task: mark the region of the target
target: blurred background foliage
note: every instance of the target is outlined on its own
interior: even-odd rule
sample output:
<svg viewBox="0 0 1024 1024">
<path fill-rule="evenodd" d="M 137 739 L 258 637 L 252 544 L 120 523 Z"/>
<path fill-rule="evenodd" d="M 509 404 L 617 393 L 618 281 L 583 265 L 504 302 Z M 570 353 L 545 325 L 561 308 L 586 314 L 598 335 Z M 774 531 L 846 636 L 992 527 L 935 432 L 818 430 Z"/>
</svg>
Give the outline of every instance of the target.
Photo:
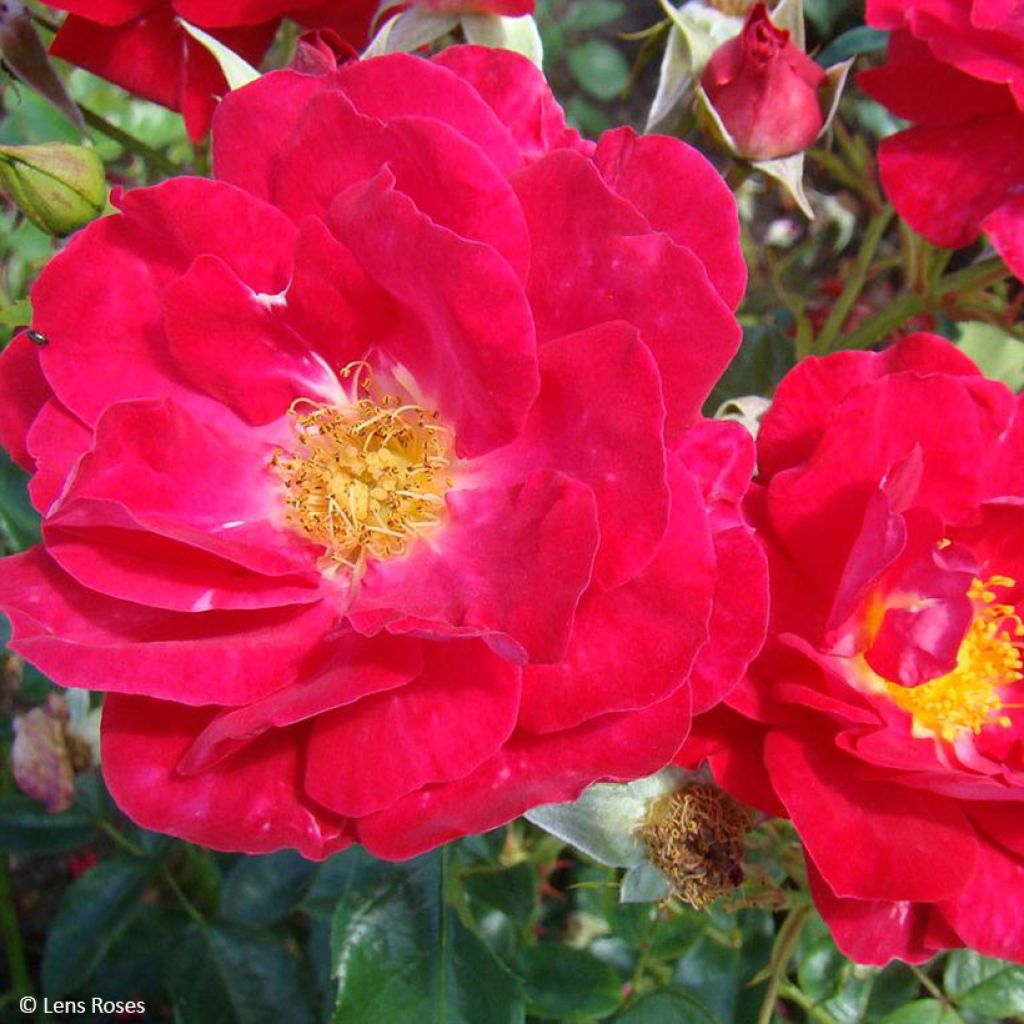
<svg viewBox="0 0 1024 1024">
<path fill-rule="evenodd" d="M 318 865 L 289 852 L 262 857 L 219 854 L 138 829 L 114 808 L 96 767 L 78 763 L 73 806 L 57 815 L 16 790 L 9 765 L 14 718 L 44 704 L 55 687 L 9 652 L 0 663 L 0 1021 L 25 1020 L 17 1005 L 22 996 L 145 1001 L 143 1017 L 101 1011 L 74 1015 L 74 1021 L 128 1019 L 209 1024 L 334 1021 L 344 1024 L 514 1024 L 547 1021 L 629 1024 L 971 1024 L 1024 1020 L 1024 969 L 959 950 L 918 968 L 897 963 L 881 969 L 854 966 L 842 957 L 793 877 L 782 882 L 779 910 L 749 907 L 700 913 L 678 904 L 619 904 L 616 871 L 595 865 L 523 821 L 402 864 L 379 863 L 355 848 Z M 896 127 L 886 113 L 852 88 L 844 100 L 834 138 L 811 152 L 810 173 L 816 220 L 808 224 L 782 194 L 720 161 L 739 198 L 751 284 L 742 311 L 745 345 L 707 404 L 711 412 L 728 398 L 769 392 L 799 355 L 876 342 L 893 330 L 925 327 L 950 336 L 1015 389 L 1024 384 L 1019 287 L 969 273 L 980 247 L 951 255 L 930 246 L 892 218 L 876 186 L 872 153 L 875 140 Z M 655 85 L 667 24 L 655 0 L 537 0 L 547 73 L 572 122 L 588 136 L 622 123 L 642 128 Z M 73 98 L 92 113 L 89 136 L 115 186 L 157 182 L 172 169 L 206 172 L 207 153 L 190 145 L 177 115 L 140 101 L 82 71 L 59 68 Z M 59 244 L 0 201 L 0 344 L 30 319 L 29 286 Z M 827 63 L 859 53 L 868 61 L 885 45 L 851 0 L 807 0 L 811 52 Z M 79 140 L 75 125 L 46 102 L 0 73 L 0 144 Z M 23 550 L 38 539 L 38 521 L 26 498 L 24 474 L 4 456 L 0 462 L 0 540 L 6 553 Z M 792 834 L 766 823 L 765 829 L 800 861 Z M 117 140 L 121 131 L 142 143 L 128 148 Z M 73 1019 L 39 1011 L 38 1020 Z"/>
</svg>

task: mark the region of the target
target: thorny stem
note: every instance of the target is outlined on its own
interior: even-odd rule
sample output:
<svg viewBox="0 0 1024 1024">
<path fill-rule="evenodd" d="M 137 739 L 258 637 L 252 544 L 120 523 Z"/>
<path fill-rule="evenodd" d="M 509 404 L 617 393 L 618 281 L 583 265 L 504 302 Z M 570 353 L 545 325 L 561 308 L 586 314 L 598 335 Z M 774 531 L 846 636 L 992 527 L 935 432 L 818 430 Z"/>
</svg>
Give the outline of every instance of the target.
<svg viewBox="0 0 1024 1024">
<path fill-rule="evenodd" d="M 133 135 L 115 125 L 90 109 L 77 104 L 87 125 L 119 143 L 126 149 L 142 158 L 152 170 L 161 172 L 166 175 L 173 176 L 180 173 L 180 168 L 171 160 Z"/>
<path fill-rule="evenodd" d="M 979 291 L 1004 279 L 1009 273 L 1000 258 L 992 258 L 942 278 L 928 292 L 905 295 L 866 321 L 842 339 L 842 348 L 847 349 L 865 349 L 882 339 L 910 318 L 938 304 L 945 296 Z"/>
</svg>

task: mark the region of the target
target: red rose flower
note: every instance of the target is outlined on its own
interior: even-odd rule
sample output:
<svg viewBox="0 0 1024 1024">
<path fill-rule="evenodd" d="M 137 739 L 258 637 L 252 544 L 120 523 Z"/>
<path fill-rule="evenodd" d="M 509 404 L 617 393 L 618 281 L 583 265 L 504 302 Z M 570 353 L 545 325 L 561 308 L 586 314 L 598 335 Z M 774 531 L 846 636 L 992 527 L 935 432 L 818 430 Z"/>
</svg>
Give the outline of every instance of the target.
<svg viewBox="0 0 1024 1024">
<path fill-rule="evenodd" d="M 179 24 L 181 18 L 214 35 L 249 63 L 257 66 L 272 42 L 281 19 L 288 16 L 310 30 L 331 29 L 356 51 L 367 44 L 371 25 L 381 6 L 378 0 L 219 0 L 215 4 L 210 0 L 54 0 L 52 6 L 71 12 L 51 44 L 51 53 L 139 95 L 183 114 L 190 137 L 195 141 L 206 136 L 217 100 L 227 92 L 227 83 L 214 57 Z M 532 14 L 535 0 L 417 0 L 420 7 L 443 13 L 485 12 L 502 15 Z M 410 4 L 396 0 L 395 10 Z"/>
<path fill-rule="evenodd" d="M 202 0 L 57 0 L 51 5 L 70 12 L 51 44 L 51 53 L 147 99 L 182 112 L 190 136 L 196 141 L 207 134 L 216 99 L 227 91 L 227 83 L 214 57 L 178 23 L 178 17 L 190 21 L 214 35 L 251 64 L 259 64 L 275 35 L 285 4 L 277 0 L 232 0 L 215 4 Z"/>
<path fill-rule="evenodd" d="M 984 231 L 1015 275 L 1024 278 L 1024 8 L 988 0 L 920 0 L 910 5 L 888 0 L 868 0 L 867 21 L 875 27 L 892 30 L 886 65 L 862 73 L 857 81 L 873 97 L 899 116 L 917 124 L 883 141 L 878 154 L 883 187 L 902 218 L 933 244 L 953 248 L 970 244 Z"/>
<path fill-rule="evenodd" d="M 758 3 L 749 12 L 740 35 L 722 44 L 712 55 L 701 76 L 702 90 L 730 135 L 737 154 L 749 159 L 762 160 L 786 156 L 807 149 L 822 130 L 824 119 L 818 92 L 827 84 L 824 70 L 791 42 L 789 32 L 772 25 L 765 3 Z"/>
<path fill-rule="evenodd" d="M 805 846 L 812 894 L 842 950 L 858 962 L 922 961 L 943 948 L 967 946 L 989 955 L 1024 961 L 1024 727 L 1022 669 L 1024 590 L 1024 418 L 1020 401 L 1004 385 L 982 378 L 972 363 L 947 342 L 924 334 L 910 336 L 882 354 L 850 352 L 804 361 L 784 379 L 758 438 L 759 479 L 749 509 L 768 548 L 773 607 L 768 642 L 726 710 L 713 710 L 701 725 L 703 741 L 687 751 L 690 761 L 707 752 L 720 783 L 751 805 L 791 818 Z"/>
<path fill-rule="evenodd" d="M 569 130 L 539 71 L 508 51 L 450 48 L 433 61 L 398 55 L 348 65 L 321 77 L 278 71 L 228 96 L 214 117 L 214 180 L 181 178 L 119 196 L 120 213 L 90 225 L 47 268 L 32 291 L 36 327 L 49 341 L 41 349 L 20 336 L 1 357 L 0 436 L 33 475 L 30 492 L 43 517 L 44 545 L 2 563 L 0 603 L 14 622 L 14 648 L 59 682 L 109 691 L 103 713 L 103 768 L 114 799 L 140 824 L 214 847 L 259 852 L 290 846 L 318 858 L 357 840 L 382 857 L 406 857 L 458 835 L 494 827 L 535 804 L 571 798 L 595 779 L 640 777 L 667 763 L 687 733 L 691 704 L 708 707 L 734 683 L 760 641 L 766 600 L 763 557 L 738 513 L 754 454 L 741 429 L 700 419 L 701 404 L 740 340 L 733 314 L 745 281 L 733 198 L 707 161 L 679 141 L 618 129 L 591 145 Z"/>
</svg>

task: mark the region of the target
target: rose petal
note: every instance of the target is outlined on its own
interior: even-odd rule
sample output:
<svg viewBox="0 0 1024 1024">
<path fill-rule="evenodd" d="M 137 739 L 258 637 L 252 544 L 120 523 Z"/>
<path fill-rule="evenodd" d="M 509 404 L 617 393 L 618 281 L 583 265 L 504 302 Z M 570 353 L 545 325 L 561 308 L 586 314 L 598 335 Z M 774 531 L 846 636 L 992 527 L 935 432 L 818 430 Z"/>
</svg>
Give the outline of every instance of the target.
<svg viewBox="0 0 1024 1024">
<path fill-rule="evenodd" d="M 743 296 L 747 278 L 746 264 L 739 243 L 739 221 L 732 192 L 712 165 L 698 150 L 666 136 L 639 136 L 630 128 L 626 127 L 602 133 L 594 155 L 594 161 L 606 183 L 620 196 L 634 205 L 656 231 L 664 232 L 677 243 L 691 250 L 703 263 L 712 283 L 725 303 L 734 310 Z"/>
<path fill-rule="evenodd" d="M 314 799 L 338 813 L 359 817 L 387 808 L 401 798 L 425 786 L 466 776 L 499 750 L 514 728 L 520 693 L 520 669 L 496 657 L 478 640 L 422 644 L 424 663 L 421 675 L 405 687 L 363 699 L 317 718 L 309 740 L 304 786 Z M 366 751 L 382 751 L 380 758 L 367 758 Z"/>
<path fill-rule="evenodd" d="M 180 704 L 112 693 L 106 698 L 102 723 L 102 764 L 107 787 L 119 807 L 141 826 L 214 849 L 260 854 L 293 847 L 310 859 L 322 859 L 351 845 L 344 820 L 316 806 L 304 797 L 300 784 L 301 752 L 305 729 L 273 730 L 214 771 L 184 776 L 176 767 L 195 737 L 216 713 L 214 709 L 184 707 Z"/>
<path fill-rule="evenodd" d="M 663 234 L 652 233 L 644 217 L 607 188 L 592 161 L 565 149 L 551 154 L 519 172 L 514 182 L 529 222 L 533 251 L 528 290 L 541 342 L 609 320 L 624 319 L 634 324 L 660 364 L 668 413 L 666 430 L 670 439 L 695 420 L 711 387 L 739 346 L 740 332 L 726 305 L 720 300 L 699 259 Z M 552 205 L 551 194 L 573 195 L 573 203 Z M 680 322 L 678 310 L 688 311 Z"/>
<path fill-rule="evenodd" d="M 317 649 L 338 615 L 328 601 L 282 609 L 239 612 L 172 613 L 109 598 L 80 586 L 38 547 L 5 560 L 0 580 L 0 607 L 10 616 L 14 632 L 10 647 L 61 685 L 142 694 L 189 704 L 246 704 L 293 682 L 305 659 Z"/>
<path fill-rule="evenodd" d="M 961 892 L 971 879 L 977 856 L 977 842 L 969 823 L 956 803 L 919 791 L 908 791 L 887 779 L 869 780 L 858 775 L 855 763 L 809 739 L 772 731 L 765 740 L 765 762 L 775 788 L 786 807 L 811 857 L 837 896 L 870 900 L 897 901 L 936 900 Z"/>
<path fill-rule="evenodd" d="M 693 479 L 680 464 L 673 464 L 669 473 L 672 489 L 672 512 L 665 538 L 648 569 L 622 586 L 608 591 L 590 588 L 579 603 L 569 647 L 558 665 L 526 667 L 520 725 L 526 731 L 546 733 L 567 729 L 607 712 L 639 709 L 664 700 L 685 684 L 697 652 L 705 641 L 715 582 L 715 559 L 703 503 Z"/>
<path fill-rule="evenodd" d="M 22 331 L 15 335 L 8 346 L 0 354 L 0 442 L 18 465 L 30 473 L 35 467 L 35 462 L 27 447 L 27 434 L 32 424 L 51 396 L 51 389 L 41 370 L 39 358 L 39 347 L 31 342 L 27 332 Z"/>
<path fill-rule="evenodd" d="M 586 786 L 598 781 L 628 780 L 648 775 L 667 764 L 687 732 L 690 714 L 688 690 L 681 688 L 671 699 L 638 712 L 603 716 L 571 730 L 549 736 L 514 735 L 499 753 L 463 779 L 414 792 L 383 811 L 358 821 L 358 840 L 374 855 L 388 859 L 403 859 L 460 836 L 485 831 L 514 818 L 532 806 L 575 799 Z"/>
<path fill-rule="evenodd" d="M 442 420 L 454 430 L 456 449 L 460 457 L 471 457 L 512 439 L 520 430 L 538 390 L 534 331 L 527 302 L 511 268 L 493 249 L 460 238 L 429 220 L 402 194 L 394 190 L 385 173 L 362 186 L 355 187 L 340 198 L 332 210 L 332 226 L 367 274 L 390 294 L 403 313 L 403 322 L 389 335 L 372 339 L 382 353 L 407 369 L 429 406 L 440 411 Z M 503 311 L 500 318 L 493 317 L 494 308 Z"/>
</svg>

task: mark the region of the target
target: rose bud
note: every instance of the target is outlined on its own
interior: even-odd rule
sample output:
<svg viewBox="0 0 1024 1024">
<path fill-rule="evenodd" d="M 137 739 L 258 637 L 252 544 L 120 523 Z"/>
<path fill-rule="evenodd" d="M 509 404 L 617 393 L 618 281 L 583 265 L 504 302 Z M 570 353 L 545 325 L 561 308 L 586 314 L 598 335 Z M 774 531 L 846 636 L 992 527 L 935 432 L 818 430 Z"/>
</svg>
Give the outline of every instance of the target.
<svg viewBox="0 0 1024 1024">
<path fill-rule="evenodd" d="M 806 149 L 823 129 L 825 120 L 818 94 L 826 85 L 826 72 L 792 42 L 789 32 L 774 26 L 765 5 L 759 3 L 750 10 L 740 35 L 720 46 L 712 56 L 701 77 L 701 87 L 720 124 L 726 131 L 737 155 L 754 161 L 786 156 Z"/>
<path fill-rule="evenodd" d="M 107 194 L 105 174 L 102 162 L 93 150 L 78 146 L 60 143 L 47 143 L 33 146 L 0 146 L 0 187 L 30 220 L 46 232 L 56 235 L 66 235 L 103 213 Z"/>
</svg>

